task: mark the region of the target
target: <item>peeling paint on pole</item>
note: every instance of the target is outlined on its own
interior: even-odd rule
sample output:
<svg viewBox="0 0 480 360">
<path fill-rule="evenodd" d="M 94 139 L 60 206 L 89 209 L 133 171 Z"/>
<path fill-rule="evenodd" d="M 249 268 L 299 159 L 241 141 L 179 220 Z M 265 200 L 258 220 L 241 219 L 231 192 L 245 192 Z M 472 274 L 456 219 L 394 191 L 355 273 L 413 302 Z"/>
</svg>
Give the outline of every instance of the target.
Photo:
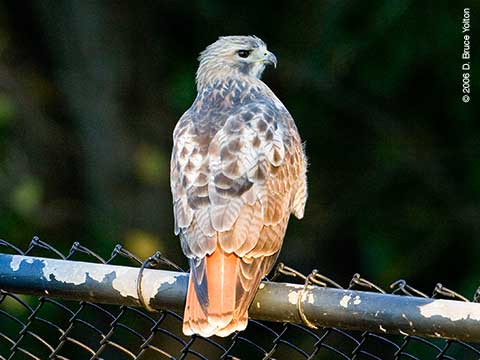
<svg viewBox="0 0 480 360">
<path fill-rule="evenodd" d="M 348 308 L 348 304 L 351 298 L 351 295 L 346 295 L 342 297 L 340 301 L 340 306 L 345 307 L 343 308 Z"/>
<path fill-rule="evenodd" d="M 438 316 L 446 318 L 452 321 L 466 320 L 470 319 L 473 320 L 480 321 L 480 309 L 478 305 L 473 303 L 463 302 L 459 302 L 458 306 L 454 308 L 449 304 L 448 300 L 437 300 L 431 303 L 420 306 L 419 307 L 420 312 L 423 317 L 429 318 Z"/>
</svg>

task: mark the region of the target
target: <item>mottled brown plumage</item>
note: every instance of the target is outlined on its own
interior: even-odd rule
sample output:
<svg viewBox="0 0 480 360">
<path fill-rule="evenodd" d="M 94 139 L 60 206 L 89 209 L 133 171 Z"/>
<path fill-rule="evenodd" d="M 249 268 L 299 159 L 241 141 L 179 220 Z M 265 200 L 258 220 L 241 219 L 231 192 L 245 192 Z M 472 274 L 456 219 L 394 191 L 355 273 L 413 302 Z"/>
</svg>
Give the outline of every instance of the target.
<svg viewBox="0 0 480 360">
<path fill-rule="evenodd" d="M 171 183 L 175 220 L 175 233 L 180 236 L 183 251 L 190 261 L 191 273 L 183 329 L 185 334 L 215 335 L 226 336 L 234 331 L 246 329 L 248 318 L 247 311 L 262 278 L 271 270 L 280 250 L 290 214 L 302 219 L 307 196 L 306 177 L 306 161 L 298 131 L 290 113 L 260 78 L 266 64 L 276 64 L 276 59 L 267 49 L 262 40 L 252 36 L 231 36 L 221 38 L 202 52 L 197 77 L 198 95 L 191 107 L 182 116 L 174 131 L 174 144 L 171 162 Z"/>
</svg>

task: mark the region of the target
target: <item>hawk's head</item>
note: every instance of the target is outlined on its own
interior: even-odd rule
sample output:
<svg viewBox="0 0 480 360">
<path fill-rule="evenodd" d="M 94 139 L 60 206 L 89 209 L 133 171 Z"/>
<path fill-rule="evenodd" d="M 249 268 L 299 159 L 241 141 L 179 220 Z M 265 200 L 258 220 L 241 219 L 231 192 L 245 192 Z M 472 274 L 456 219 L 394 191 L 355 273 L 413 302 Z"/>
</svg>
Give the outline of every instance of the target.
<svg viewBox="0 0 480 360">
<path fill-rule="evenodd" d="M 207 47 L 200 55 L 199 59 L 200 63 L 197 73 L 197 83 L 199 87 L 205 83 L 233 75 L 245 75 L 260 78 L 266 66 L 271 65 L 276 66 L 277 62 L 275 55 L 267 50 L 266 45 L 262 40 L 255 36 L 226 36 L 220 38 L 215 42 Z"/>
</svg>

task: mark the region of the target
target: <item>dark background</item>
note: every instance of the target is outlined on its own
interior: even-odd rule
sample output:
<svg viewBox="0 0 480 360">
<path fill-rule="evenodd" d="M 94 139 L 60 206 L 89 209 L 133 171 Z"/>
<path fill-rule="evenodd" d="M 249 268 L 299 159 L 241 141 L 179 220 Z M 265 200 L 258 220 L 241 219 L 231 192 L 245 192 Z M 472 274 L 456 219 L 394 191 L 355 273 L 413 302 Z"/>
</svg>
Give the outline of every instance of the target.
<svg viewBox="0 0 480 360">
<path fill-rule="evenodd" d="M 355 271 L 384 287 L 400 277 L 429 294 L 438 281 L 470 298 L 480 281 L 480 146 L 479 99 L 480 53 L 473 49 L 471 103 L 461 102 L 461 55 L 463 44 L 461 29 L 464 5 L 471 8 L 472 28 L 480 26 L 479 2 L 347 1 L 263 1 L 122 2 L 104 1 L 51 1 L 0 1 L 0 237 L 24 248 L 34 234 L 66 252 L 75 240 L 106 257 L 117 242 L 144 258 L 157 250 L 186 268 L 173 227 L 169 174 L 169 162 L 174 124 L 196 97 L 194 78 L 198 53 L 221 35 L 254 34 L 263 39 L 280 60 L 277 70 L 267 70 L 264 79 L 291 112 L 304 139 L 309 160 L 309 196 L 304 221 L 291 220 L 280 260 L 306 273 L 315 268 L 345 286 Z M 473 48 L 478 44 L 480 33 L 472 33 Z"/>
</svg>

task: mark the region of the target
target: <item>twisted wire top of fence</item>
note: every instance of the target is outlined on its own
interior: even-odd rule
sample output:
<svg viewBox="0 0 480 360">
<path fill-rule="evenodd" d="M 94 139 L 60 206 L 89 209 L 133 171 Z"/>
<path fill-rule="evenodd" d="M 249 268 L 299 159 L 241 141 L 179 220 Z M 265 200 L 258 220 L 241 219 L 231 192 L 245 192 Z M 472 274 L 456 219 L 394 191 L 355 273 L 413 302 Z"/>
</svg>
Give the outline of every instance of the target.
<svg viewBox="0 0 480 360">
<path fill-rule="evenodd" d="M 226 359 L 463 359 L 480 359 L 480 345 L 456 340 L 432 339 L 406 334 L 395 335 L 379 334 L 368 331 L 348 331 L 333 327 L 313 329 L 301 324 L 271 322 L 251 320 L 246 331 L 235 334 L 225 339 L 217 338 L 185 337 L 181 331 L 181 315 L 169 308 L 153 313 L 137 307 L 124 305 L 118 306 L 100 304 L 89 301 L 88 293 L 81 301 L 52 299 L 45 284 L 42 297 L 20 295 L 2 286 L 2 275 L 0 277 L 0 308 L 0 359 Z M 0 253 L 35 256 L 65 260 L 79 260 L 108 265 L 127 262 L 131 266 L 141 267 L 143 261 L 118 244 L 108 259 L 75 242 L 66 256 L 47 243 L 35 237 L 25 252 L 6 241 L 0 240 Z M 286 266 L 280 266 L 274 277 L 299 277 L 301 284 L 342 288 L 337 283 L 315 272 L 306 276 Z M 386 293 L 383 289 L 355 273 L 347 288 L 377 293 Z M 388 292 L 395 294 L 428 298 L 424 293 L 399 280 L 393 283 Z M 438 284 L 433 292 L 432 298 L 444 298 L 467 302 L 467 298 Z M 170 269 L 180 270 L 177 266 L 163 256 L 156 256 L 154 261 Z M 15 279 L 18 285 L 28 283 L 21 279 L 23 269 L 16 268 Z M 356 328 L 366 330 L 368 326 L 359 321 Z M 78 298 L 80 294 L 65 294 L 66 299 Z M 472 298 L 473 303 L 480 300 L 480 290 Z M 21 293 L 35 293 L 27 288 L 21 288 Z M 113 298 L 110 303 L 123 303 Z M 279 314 L 279 319 L 285 318 L 285 314 Z M 463 329 L 456 329 L 458 335 Z M 472 331 L 465 327 L 464 331 Z M 453 325 L 466 323 L 458 322 Z"/>
</svg>

